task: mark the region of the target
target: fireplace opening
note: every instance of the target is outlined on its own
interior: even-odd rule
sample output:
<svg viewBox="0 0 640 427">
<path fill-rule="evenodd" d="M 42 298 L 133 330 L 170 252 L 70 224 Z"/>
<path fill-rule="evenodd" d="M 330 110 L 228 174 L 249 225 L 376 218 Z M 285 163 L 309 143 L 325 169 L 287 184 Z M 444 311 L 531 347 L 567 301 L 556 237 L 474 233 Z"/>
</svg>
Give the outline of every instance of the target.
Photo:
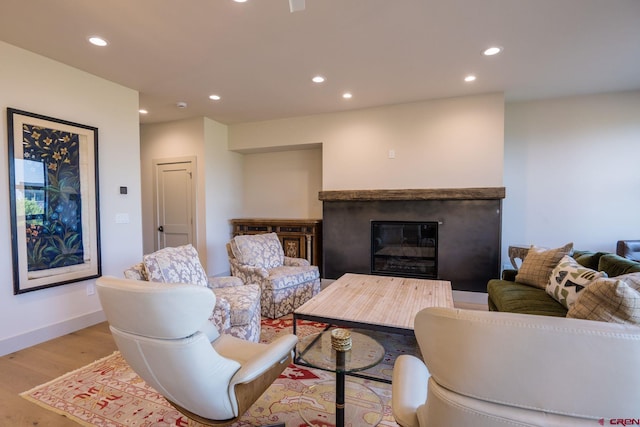
<svg viewBox="0 0 640 427">
<path fill-rule="evenodd" d="M 438 278 L 438 221 L 429 222 L 407 221 L 371 221 L 371 274 L 424 278 Z"/>
</svg>

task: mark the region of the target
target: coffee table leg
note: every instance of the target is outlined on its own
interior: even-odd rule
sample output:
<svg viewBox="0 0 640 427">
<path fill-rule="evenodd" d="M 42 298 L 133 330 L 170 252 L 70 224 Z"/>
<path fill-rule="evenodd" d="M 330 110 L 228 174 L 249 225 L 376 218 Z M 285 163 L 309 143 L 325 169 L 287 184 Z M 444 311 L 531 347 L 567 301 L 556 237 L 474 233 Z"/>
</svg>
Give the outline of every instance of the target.
<svg viewBox="0 0 640 427">
<path fill-rule="evenodd" d="M 293 334 L 296 335 L 297 327 L 297 317 L 295 313 L 293 315 Z"/>
<path fill-rule="evenodd" d="M 335 412 L 336 420 L 336 427 L 344 427 L 345 396 L 345 352 L 338 351 L 336 356 L 336 408 Z"/>
</svg>

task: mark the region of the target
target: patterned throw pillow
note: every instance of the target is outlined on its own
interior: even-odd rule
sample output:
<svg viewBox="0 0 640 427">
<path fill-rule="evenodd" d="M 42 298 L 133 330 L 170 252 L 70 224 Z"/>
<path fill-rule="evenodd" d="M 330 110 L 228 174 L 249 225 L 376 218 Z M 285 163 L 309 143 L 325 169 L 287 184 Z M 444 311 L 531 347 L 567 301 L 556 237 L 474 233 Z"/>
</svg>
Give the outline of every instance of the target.
<svg viewBox="0 0 640 427">
<path fill-rule="evenodd" d="M 584 289 L 580 296 L 567 312 L 567 317 L 617 323 L 640 325 L 640 273 L 632 273 L 612 278 L 600 278 Z"/>
<path fill-rule="evenodd" d="M 570 254 L 573 248 L 573 243 L 569 243 L 564 246 L 559 248 L 549 250 L 532 246 L 525 257 L 519 270 L 516 276 L 516 282 L 532 286 L 543 289 L 546 289 L 552 271 L 564 256 Z"/>
<path fill-rule="evenodd" d="M 207 287 L 208 283 L 207 276 L 199 260 L 198 254 L 195 248 L 190 244 L 177 247 L 168 247 L 147 255 L 144 255 L 143 260 L 149 281 L 154 282 L 172 283 L 193 284 Z"/>
<path fill-rule="evenodd" d="M 130 280 L 148 281 L 147 273 L 143 261 L 131 267 L 124 271 L 124 277 Z"/>
<path fill-rule="evenodd" d="M 553 270 L 549 278 L 549 282 L 546 287 L 546 292 L 567 308 L 574 304 L 581 291 L 595 280 L 602 277 L 607 277 L 606 273 L 593 270 L 579 264 L 576 260 L 566 254 Z"/>
<path fill-rule="evenodd" d="M 266 234 L 246 235 L 240 235 L 233 238 L 232 251 L 239 263 L 247 265 L 269 269 L 282 266 L 284 262 L 284 251 L 276 233 L 264 233 Z"/>
</svg>

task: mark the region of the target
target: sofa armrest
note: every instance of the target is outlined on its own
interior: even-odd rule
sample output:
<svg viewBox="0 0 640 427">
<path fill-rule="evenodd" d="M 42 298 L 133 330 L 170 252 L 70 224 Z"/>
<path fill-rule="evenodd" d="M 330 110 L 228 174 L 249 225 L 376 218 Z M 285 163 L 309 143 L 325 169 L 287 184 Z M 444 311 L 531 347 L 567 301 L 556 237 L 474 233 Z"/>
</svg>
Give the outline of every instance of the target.
<svg viewBox="0 0 640 427">
<path fill-rule="evenodd" d="M 297 258 L 289 257 L 285 256 L 283 265 L 286 266 L 294 266 L 298 267 L 303 266 L 309 266 L 310 264 L 308 260 L 301 258 Z"/>
<path fill-rule="evenodd" d="M 515 279 L 518 272 L 518 270 L 512 269 L 504 269 L 502 273 L 502 280 L 513 282 L 515 282 Z"/>
</svg>

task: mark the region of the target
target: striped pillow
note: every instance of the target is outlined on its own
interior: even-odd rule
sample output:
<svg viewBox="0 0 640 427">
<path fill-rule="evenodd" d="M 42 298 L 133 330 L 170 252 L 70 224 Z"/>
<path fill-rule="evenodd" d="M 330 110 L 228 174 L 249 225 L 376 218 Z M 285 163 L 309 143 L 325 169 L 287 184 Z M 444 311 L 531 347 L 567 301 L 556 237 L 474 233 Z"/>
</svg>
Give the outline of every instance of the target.
<svg viewBox="0 0 640 427">
<path fill-rule="evenodd" d="M 640 325 L 640 273 L 630 273 L 630 274 L 609 278 L 600 278 L 584 289 L 580 296 L 567 312 L 567 317 L 626 324 Z"/>
</svg>

